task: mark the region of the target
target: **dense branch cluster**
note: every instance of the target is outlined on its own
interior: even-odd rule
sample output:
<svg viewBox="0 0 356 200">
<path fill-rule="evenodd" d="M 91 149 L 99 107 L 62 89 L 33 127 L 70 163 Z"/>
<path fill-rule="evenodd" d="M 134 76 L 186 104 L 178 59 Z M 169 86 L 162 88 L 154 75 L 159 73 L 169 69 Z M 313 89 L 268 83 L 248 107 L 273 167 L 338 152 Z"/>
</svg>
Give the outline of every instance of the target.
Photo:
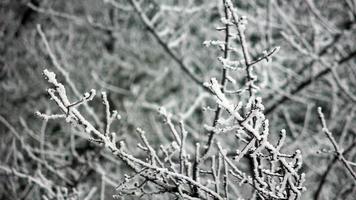
<svg viewBox="0 0 356 200">
<path fill-rule="evenodd" d="M 280 152 L 287 133 L 282 129 L 280 139 L 276 145 L 271 144 L 268 139 L 269 133 L 269 123 L 263 113 L 264 109 L 261 98 L 255 96 L 255 92 L 258 88 L 254 83 L 257 77 L 252 72 L 252 66 L 264 59 L 268 60 L 271 55 L 276 52 L 276 48 L 255 61 L 250 61 L 245 39 L 244 32 L 247 23 L 244 17 L 238 19 L 230 1 L 224 2 L 226 17 L 221 20 L 225 24 L 226 42 L 231 37 L 230 26 L 236 25 L 238 36 L 232 39 L 239 39 L 242 48 L 244 60 L 243 65 L 238 61 L 231 61 L 228 56 L 231 46 L 224 41 L 206 42 L 204 44 L 223 44 L 221 49 L 225 54 L 225 58 L 217 58 L 222 62 L 225 75 L 223 76 L 224 80 L 228 71 L 237 70 L 233 66 L 237 62 L 241 68 L 246 68 L 247 79 L 246 88 L 250 96 L 244 110 L 244 114 L 241 114 L 242 102 L 235 105 L 225 94 L 226 79 L 224 86 L 220 85 L 216 79 L 212 78 L 210 82 L 205 84 L 216 98 L 220 114 L 223 109 L 228 113 L 228 119 L 222 119 L 218 115 L 213 127 L 208 128 L 212 136 L 221 132 L 233 132 L 237 130 L 237 138 L 243 138 L 246 143 L 242 149 L 237 148 L 234 161 L 227 157 L 226 150 L 217 144 L 219 152 L 217 167 L 215 156 L 209 155 L 209 149 L 215 144 L 210 142 L 201 156 L 200 144 L 196 143 L 195 160 L 186 148 L 187 133 L 182 120 L 179 124 L 179 132 L 171 120 L 171 114 L 161 107 L 160 111 L 169 127 L 174 140 L 166 146 L 161 145 L 160 151 L 156 151 L 148 141 L 144 129 L 137 129 L 143 144 L 138 144 L 138 148 L 147 153 L 147 158 L 143 160 L 134 157 L 125 150 L 125 144 L 121 141 L 117 146 L 116 133 L 110 130 L 111 123 L 120 116 L 116 110 L 111 112 L 106 93 L 102 92 L 102 99 L 105 106 L 106 116 L 106 126 L 104 131 L 99 130 L 86 119 L 77 108 L 80 105 L 92 100 L 95 95 L 95 90 L 85 93 L 81 99 L 72 103 L 68 98 L 64 85 L 58 82 L 54 73 L 47 70 L 43 71 L 47 81 L 54 87 L 47 90 L 51 98 L 64 114 L 49 115 L 37 113 L 46 120 L 51 119 L 65 118 L 66 122 L 82 129 L 82 131 L 89 135 L 89 140 L 98 144 L 102 144 L 129 166 L 135 172 L 132 176 L 127 175 L 124 182 L 118 187 L 120 194 L 145 195 L 152 193 L 171 193 L 185 197 L 199 197 L 207 195 L 217 199 L 229 198 L 229 188 L 234 186 L 234 181 L 229 180 L 228 174 L 232 174 L 241 184 L 245 183 L 251 185 L 262 199 L 299 199 L 303 189 L 304 175 L 299 173 L 302 163 L 302 156 L 300 150 L 291 155 Z M 244 172 L 235 165 L 244 157 L 250 157 L 252 164 L 252 176 Z M 205 170 L 213 176 L 207 178 L 214 187 L 205 184 L 205 180 L 199 176 Z M 200 164 L 206 162 L 207 158 L 212 159 L 210 172 Z M 144 188 L 153 186 L 157 189 L 151 191 Z M 225 194 L 219 193 L 219 188 L 225 188 Z M 223 161 L 224 176 L 220 176 Z"/>
<path fill-rule="evenodd" d="M 162 199 L 275 200 L 322 199 L 349 200 L 354 199 L 356 188 L 356 150 L 355 101 L 356 72 L 354 68 L 356 52 L 353 43 L 356 39 L 356 1 L 268 0 L 239 1 L 225 0 L 208 1 L 110 0 L 60 1 L 40 0 L 3 1 L 0 6 L 4 23 L 0 29 L 0 68 L 0 120 L 0 132 L 4 132 L 0 145 L 0 180 L 0 199 L 86 199 Z M 42 72 L 44 79 L 38 78 Z"/>
</svg>

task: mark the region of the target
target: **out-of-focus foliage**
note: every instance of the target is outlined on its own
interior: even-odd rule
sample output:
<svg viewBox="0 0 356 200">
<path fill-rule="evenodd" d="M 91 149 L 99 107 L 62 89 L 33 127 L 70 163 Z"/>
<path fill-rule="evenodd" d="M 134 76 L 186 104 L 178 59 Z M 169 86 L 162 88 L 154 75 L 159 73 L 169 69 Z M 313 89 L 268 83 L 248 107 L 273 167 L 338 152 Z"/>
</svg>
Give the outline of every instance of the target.
<svg viewBox="0 0 356 200">
<path fill-rule="evenodd" d="M 136 144 L 142 141 L 135 128 L 141 127 L 155 150 L 173 140 L 164 118 L 157 110 L 163 106 L 172 116 L 172 121 L 177 127 L 182 116 L 187 132 L 187 151 L 194 155 L 196 141 L 203 145 L 207 143 L 209 136 L 206 125 L 211 126 L 217 106 L 213 97 L 203 85 L 194 81 L 182 67 L 186 67 L 201 83 L 209 81 L 211 77 L 221 78 L 223 68 L 217 58 L 222 54 L 219 48 L 206 48 L 202 43 L 207 40 L 223 40 L 225 31 L 218 31 L 224 14 L 222 0 L 206 1 L 197 0 L 177 1 L 142 0 L 138 1 L 143 14 L 152 22 L 152 32 L 130 1 L 118 0 L 68 0 L 64 1 L 44 0 L 1 0 L 0 5 L 0 165 L 0 199 L 37 199 L 54 197 L 65 199 L 110 199 L 118 193 L 115 189 L 125 179 L 124 174 L 131 174 L 130 168 L 101 146 L 88 141 L 83 131 L 59 120 L 41 120 L 34 112 L 56 114 L 60 112 L 53 101 L 49 101 L 46 89 L 50 87 L 41 74 L 45 68 L 56 73 L 58 81 L 65 84 L 70 102 L 75 102 L 91 89 L 106 91 L 111 110 L 117 110 L 122 119 L 113 123 L 111 129 L 117 133 L 117 141 L 124 141 L 128 150 L 136 157 L 144 157 Z M 302 151 L 303 165 L 300 171 L 306 174 L 304 185 L 307 189 L 302 195 L 302 199 L 351 199 L 356 196 L 355 181 L 343 164 L 338 161 L 332 144 L 322 130 L 316 108 L 322 106 L 329 129 L 344 152 L 343 156 L 351 162 L 355 162 L 356 144 L 355 108 L 356 98 L 356 47 L 356 2 L 352 0 L 297 0 L 293 1 L 273 0 L 259 0 L 243 1 L 235 0 L 234 4 L 237 16 L 247 16 L 246 40 L 253 61 L 262 56 L 264 51 L 280 45 L 280 49 L 267 63 L 264 59 L 253 67 L 257 77 L 256 85 L 260 87 L 257 93 L 262 99 L 265 108 L 264 113 L 269 120 L 270 138 L 276 144 L 281 129 L 286 129 L 286 140 L 281 152 L 292 155 L 297 148 Z M 100 98 L 95 98 L 86 105 L 78 108 L 100 130 L 105 128 L 105 107 Z M 234 134 L 228 135 L 219 135 L 215 138 L 232 157 L 243 147 L 244 142 L 235 142 Z M 246 199 L 260 199 L 250 187 L 242 186 L 231 193 Z M 245 71 L 237 70 L 229 73 L 231 79 L 236 81 L 235 88 L 244 88 L 246 81 Z M 54 63 L 37 29 L 39 23 L 58 62 L 58 68 Z M 235 39 L 232 43 L 238 53 L 231 58 L 238 60 L 243 58 L 239 41 Z M 174 198 L 173 194 L 141 196 L 148 199 L 155 197 Z M 247 102 L 249 97 L 237 95 L 235 101 Z M 241 168 L 249 168 L 248 159 L 244 159 Z M 124 195 L 125 199 L 137 199 L 139 195 Z M 236 30 L 231 33 L 236 36 Z"/>
</svg>

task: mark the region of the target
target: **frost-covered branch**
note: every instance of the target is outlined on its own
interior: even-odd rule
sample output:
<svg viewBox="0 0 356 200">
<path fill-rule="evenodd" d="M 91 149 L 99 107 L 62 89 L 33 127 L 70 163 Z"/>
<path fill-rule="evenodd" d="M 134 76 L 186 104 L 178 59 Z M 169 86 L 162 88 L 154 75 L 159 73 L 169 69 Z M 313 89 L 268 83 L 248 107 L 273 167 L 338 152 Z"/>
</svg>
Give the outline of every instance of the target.
<svg viewBox="0 0 356 200">
<path fill-rule="evenodd" d="M 101 132 L 94 127 L 81 113 L 76 107 L 83 103 L 71 103 L 68 98 L 64 85 L 58 82 L 54 73 L 49 71 L 46 69 L 43 73 L 50 84 L 52 84 L 54 88 L 47 89 L 51 98 L 65 115 L 67 122 L 84 130 L 89 135 L 90 141 L 100 144 L 102 144 L 123 161 L 142 177 L 147 180 L 145 182 L 152 182 L 168 191 L 175 193 L 184 192 L 186 196 L 190 193 L 186 190 L 179 189 L 180 186 L 176 183 L 181 182 L 197 188 L 201 191 L 206 193 L 217 199 L 223 199 L 220 195 L 202 184 L 183 174 L 183 168 L 185 154 L 183 150 L 184 146 L 184 141 L 187 133 L 186 132 L 183 125 L 181 125 L 182 137 L 179 137 L 177 131 L 172 122 L 168 121 L 171 131 L 175 136 L 176 141 L 181 148 L 179 156 L 181 173 L 177 173 L 175 170 L 171 171 L 166 168 L 156 152 L 151 146 L 146 138 L 143 130 L 137 129 L 140 134 L 145 146 L 140 148 L 149 153 L 151 162 L 146 162 L 134 157 L 126 152 L 125 152 L 123 142 L 120 142 L 119 148 L 116 142 L 115 132 L 110 132 L 110 126 L 113 120 L 118 118 L 118 115 L 116 111 L 110 112 L 109 104 L 107 100 L 106 93 L 102 93 L 103 102 L 106 108 L 106 128 L 104 133 Z M 95 94 L 94 89 L 92 92 L 84 95 L 83 99 L 88 100 L 92 100 Z M 52 119 L 51 114 L 45 119 Z M 42 117 L 47 115 L 38 113 Z M 80 100 L 77 102 L 81 102 L 84 100 Z M 168 118 L 167 113 L 164 113 Z M 121 188 L 126 188 L 126 186 Z"/>
<path fill-rule="evenodd" d="M 321 107 L 318 107 L 318 113 L 320 121 L 322 125 L 322 130 L 325 135 L 326 135 L 333 146 L 333 147 L 338 158 L 349 172 L 355 181 L 356 181 L 356 172 L 353 170 L 351 165 L 349 161 L 345 159 L 345 158 L 343 155 L 344 151 L 340 148 L 332 134 L 327 127 L 324 115 L 322 112 L 322 111 Z"/>
<path fill-rule="evenodd" d="M 248 157 L 252 160 L 253 174 L 251 177 L 247 175 L 237 168 L 234 163 L 227 158 L 225 151 L 218 145 L 219 150 L 224 159 L 227 163 L 233 176 L 239 179 L 242 183 L 246 181 L 257 190 L 258 194 L 264 198 L 287 199 L 300 199 L 303 189 L 302 184 L 304 181 L 304 175 L 298 172 L 302 164 L 302 158 L 300 150 L 291 155 L 287 155 L 280 152 L 285 136 L 285 131 L 283 131 L 280 139 L 277 145 L 271 144 L 268 139 L 269 133 L 269 121 L 265 118 L 264 109 L 261 98 L 255 96 L 255 91 L 259 89 L 254 83 L 257 77 L 252 74 L 252 65 L 268 58 L 278 51 L 279 47 L 272 49 L 269 53 L 264 51 L 264 55 L 252 62 L 248 50 L 245 32 L 247 21 L 245 17 L 238 17 L 234 8 L 230 1 L 224 1 L 224 7 L 231 15 L 231 19 L 224 19 L 223 22 L 228 25 L 235 25 L 243 54 L 247 80 L 246 86 L 249 93 L 249 99 L 245 109 L 242 109 L 242 102 L 235 103 L 228 98 L 224 91 L 225 85 L 219 84 L 217 80 L 214 78 L 204 85 L 214 94 L 219 111 L 225 111 L 235 120 L 225 120 L 234 122 L 233 126 L 237 126 L 241 132 L 249 136 L 249 141 L 241 151 L 237 150 L 236 162 L 238 163 L 242 157 Z M 223 65 L 234 63 L 227 58 L 221 59 Z M 216 128 L 217 123 L 210 127 L 213 133 L 218 132 Z M 201 163 L 207 154 L 206 150 L 200 158 Z M 230 67 L 224 67 L 223 70 L 234 69 Z M 211 146 L 211 142 L 207 144 L 208 150 Z M 226 126 L 225 122 L 219 124 Z M 229 49 L 226 46 L 223 50 Z M 221 42 L 221 44 L 226 44 L 226 42 Z"/>
<path fill-rule="evenodd" d="M 68 73 L 60 64 L 54 53 L 51 48 L 47 39 L 43 31 L 42 30 L 41 25 L 37 25 L 37 30 L 42 40 L 54 66 L 64 77 L 66 81 L 69 85 L 71 89 L 77 97 L 81 97 L 80 93 L 75 85 L 71 79 Z M 92 108 L 83 101 L 84 105 L 84 106 L 87 111 L 99 126 L 102 126 L 102 124 L 99 119 L 97 115 L 94 112 Z"/>
</svg>

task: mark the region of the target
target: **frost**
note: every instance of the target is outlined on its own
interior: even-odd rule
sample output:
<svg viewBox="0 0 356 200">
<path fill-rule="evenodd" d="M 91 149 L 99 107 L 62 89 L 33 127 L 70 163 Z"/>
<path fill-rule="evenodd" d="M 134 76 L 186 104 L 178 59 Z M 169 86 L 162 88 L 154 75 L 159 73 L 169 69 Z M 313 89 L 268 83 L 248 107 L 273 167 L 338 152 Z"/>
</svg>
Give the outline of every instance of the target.
<svg viewBox="0 0 356 200">
<path fill-rule="evenodd" d="M 241 16 L 239 19 L 238 23 L 239 25 L 239 31 L 243 31 L 241 32 L 245 31 L 246 27 L 247 23 L 248 25 L 247 17 L 245 16 Z"/>
<path fill-rule="evenodd" d="M 45 70 L 44 68 L 43 73 L 46 77 L 49 83 L 54 84 L 54 85 L 58 84 L 56 78 L 56 74 L 53 72 L 51 72 L 46 69 Z"/>
<path fill-rule="evenodd" d="M 226 17 L 222 17 L 221 19 L 220 17 L 220 20 L 222 24 L 226 24 L 231 25 L 232 24 L 230 20 L 225 18 Z"/>
<path fill-rule="evenodd" d="M 218 57 L 218 59 L 222 64 L 224 68 L 224 69 L 237 70 L 237 69 L 242 67 L 243 66 L 245 61 L 243 60 L 236 61 L 232 61 L 228 59 L 226 59 L 222 57 Z"/>
<path fill-rule="evenodd" d="M 93 98 L 94 98 L 96 94 L 96 90 L 92 89 L 91 89 L 89 93 L 87 91 L 84 95 L 84 98 L 88 100 L 89 101 L 93 100 Z"/>
<path fill-rule="evenodd" d="M 206 40 L 208 41 L 204 41 L 203 44 L 204 46 L 208 47 L 213 46 L 217 46 L 221 48 L 219 49 L 223 49 L 225 44 L 225 43 L 224 41 L 214 40 Z"/>
<path fill-rule="evenodd" d="M 86 134 L 87 133 L 91 133 L 93 130 L 94 129 L 90 126 L 87 126 L 85 129 Z"/>
<path fill-rule="evenodd" d="M 253 69 L 259 70 L 255 64 L 262 60 L 268 60 L 273 53 L 279 51 L 279 46 L 270 51 L 263 51 L 262 56 L 256 60 L 254 56 L 262 53 L 255 49 L 251 51 L 248 47 L 257 47 L 261 45 L 249 45 L 244 32 L 248 23 L 245 16 L 237 17 L 236 10 L 230 0 L 225 0 L 224 9 L 220 9 L 222 18 L 218 30 L 224 38 L 220 40 L 208 40 L 203 42 L 203 46 L 220 48 L 221 56 L 217 58 L 224 70 L 218 69 L 210 74 L 215 74 L 218 70 L 223 71 L 219 79 L 213 78 L 204 83 L 204 91 L 184 91 L 183 95 L 168 102 L 171 98 L 156 99 L 146 95 L 148 93 L 164 96 L 166 91 L 161 92 L 159 86 L 168 82 L 160 82 L 160 75 L 155 80 L 156 68 L 148 69 L 152 78 L 145 80 L 146 85 L 138 85 L 140 81 L 134 81 L 128 86 L 133 98 L 123 99 L 124 103 L 123 107 L 128 114 L 141 104 L 150 110 L 166 104 L 168 109 L 161 106 L 158 110 L 160 117 L 150 116 L 141 127 L 150 127 L 146 131 L 140 128 L 136 129 L 142 143 L 134 142 L 132 137 L 127 138 L 121 132 L 133 131 L 137 125 L 135 121 L 127 125 L 115 127 L 120 135 L 118 140 L 125 139 L 131 147 L 125 148 L 125 143 L 121 140 L 117 148 L 116 133 L 110 129 L 110 124 L 122 117 L 110 107 L 106 92 L 102 92 L 103 105 L 95 109 L 89 119 L 85 118 L 90 112 L 79 107 L 94 99 L 96 91 L 93 89 L 83 94 L 78 91 L 68 79 L 69 74 L 57 66 L 69 87 L 74 101 L 68 99 L 64 85 L 58 82 L 54 73 L 47 70 L 43 72 L 52 88 L 47 91 L 62 113 L 58 115 L 46 115 L 39 112 L 36 114 L 47 120 L 51 118 L 63 118 L 80 130 L 82 134 L 105 147 L 131 170 L 130 176 L 125 174 L 124 183 L 120 184 L 120 194 L 125 195 L 131 194 L 143 197 L 158 188 L 158 193 L 174 190 L 174 194 L 189 199 L 191 195 L 213 199 L 236 199 L 233 193 L 227 193 L 234 186 L 238 184 L 251 185 L 257 196 L 266 199 L 286 199 L 291 196 L 300 194 L 303 181 L 299 171 L 302 165 L 302 155 L 300 150 L 296 150 L 294 154 L 285 154 L 280 152 L 285 139 L 285 131 L 281 130 L 281 135 L 278 143 L 269 143 L 270 126 L 269 121 L 263 113 L 265 109 L 261 98 L 257 92 L 259 83 Z M 201 88 L 204 73 L 185 67 L 185 62 L 191 61 L 176 55 L 186 47 L 177 51 L 170 49 L 178 46 L 189 37 L 173 24 L 164 24 L 160 18 L 167 16 L 162 12 L 185 9 L 180 7 L 160 7 L 152 4 L 146 6 L 153 11 L 146 17 L 147 9 L 139 7 L 146 3 L 133 0 L 131 4 L 145 26 L 163 48 Z M 212 115 L 213 122 L 208 124 L 199 117 L 201 108 L 211 111 L 202 115 Z M 200 102 L 194 95 L 202 93 L 215 99 Z M 178 113 L 184 110 L 192 110 L 193 116 L 182 119 Z M 245 158 L 251 158 L 253 163 L 250 169 L 244 167 Z M 93 169 L 103 169 L 100 162 L 93 162 Z M 179 98 L 185 99 L 193 105 L 182 105 Z M 136 64 L 135 60 L 125 59 L 125 63 Z M 102 183 L 105 187 L 105 178 L 102 173 Z M 99 122 L 94 119 L 97 110 Z M 132 119 L 146 118 L 142 115 Z M 144 56 L 136 61 L 146 60 Z M 229 71 L 240 69 L 239 73 Z M 106 83 L 106 89 L 113 89 Z M 167 122 L 158 124 L 157 120 Z M 51 146 L 43 145 L 46 149 Z M 204 125 L 204 130 L 199 129 Z"/>
<path fill-rule="evenodd" d="M 230 102 L 222 92 L 221 89 L 221 85 L 217 82 L 216 78 L 212 78 L 210 82 L 211 83 L 204 83 L 204 87 L 205 86 L 211 89 L 212 92 L 216 95 L 218 104 L 223 107 L 238 120 L 243 120 L 243 119 L 239 113 L 237 112 L 240 108 L 239 103 L 237 107 L 236 107 Z"/>
</svg>

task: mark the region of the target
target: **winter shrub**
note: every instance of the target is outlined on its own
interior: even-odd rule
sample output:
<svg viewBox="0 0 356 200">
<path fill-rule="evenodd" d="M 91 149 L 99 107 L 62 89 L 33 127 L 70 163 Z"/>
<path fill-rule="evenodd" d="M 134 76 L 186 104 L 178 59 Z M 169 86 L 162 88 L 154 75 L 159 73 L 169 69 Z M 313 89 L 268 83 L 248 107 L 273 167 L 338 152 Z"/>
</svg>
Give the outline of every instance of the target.
<svg viewBox="0 0 356 200">
<path fill-rule="evenodd" d="M 0 150 L 3 154 L 0 166 L 1 179 L 0 197 L 6 199 L 267 199 L 351 199 L 355 194 L 355 165 L 354 103 L 356 98 L 353 87 L 356 74 L 353 68 L 355 52 L 353 45 L 355 28 L 355 3 L 351 1 L 338 2 L 330 1 L 242 1 L 220 0 L 215 2 L 130 0 L 78 1 L 65 2 L 26 0 L 16 3 L 9 1 L 0 4 L 5 21 L 1 32 L 5 48 L 1 57 L 4 67 L 0 70 L 1 89 L 7 94 L 1 97 L 0 128 L 5 134 Z M 39 78 L 42 73 L 45 82 Z"/>
</svg>

